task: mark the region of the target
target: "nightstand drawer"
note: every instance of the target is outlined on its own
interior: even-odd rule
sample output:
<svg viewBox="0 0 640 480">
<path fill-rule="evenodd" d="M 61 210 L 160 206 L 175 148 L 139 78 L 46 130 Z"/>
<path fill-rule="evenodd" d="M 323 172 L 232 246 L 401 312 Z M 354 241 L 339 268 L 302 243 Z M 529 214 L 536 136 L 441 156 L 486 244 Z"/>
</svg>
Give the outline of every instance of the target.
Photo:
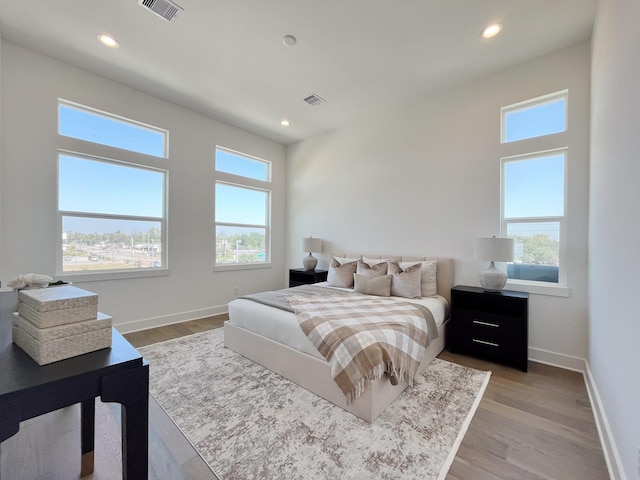
<svg viewBox="0 0 640 480">
<path fill-rule="evenodd" d="M 475 287 L 453 287 L 452 292 L 452 302 L 451 317 L 447 332 L 447 344 L 451 352 L 465 353 L 516 366 L 526 371 L 527 367 L 528 334 L 527 317 L 527 295 L 519 292 L 511 292 L 489 293 Z"/>
</svg>

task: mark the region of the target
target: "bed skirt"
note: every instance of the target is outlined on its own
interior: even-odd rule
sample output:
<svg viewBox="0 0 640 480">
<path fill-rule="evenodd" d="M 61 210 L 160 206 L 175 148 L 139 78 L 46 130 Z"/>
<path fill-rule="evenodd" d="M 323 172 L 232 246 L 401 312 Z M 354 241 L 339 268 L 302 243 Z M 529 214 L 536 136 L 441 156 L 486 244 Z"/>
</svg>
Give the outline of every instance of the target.
<svg viewBox="0 0 640 480">
<path fill-rule="evenodd" d="M 401 382 L 394 387 L 386 377 L 376 380 L 357 399 L 347 405 L 346 397 L 331 377 L 330 365 L 326 361 L 267 338 L 226 321 L 224 325 L 224 342 L 226 347 L 250 359 L 366 421 L 372 423 L 404 390 L 408 386 L 407 382 Z M 431 342 L 427 348 L 419 369 L 419 373 L 444 349 L 446 322 L 439 327 L 439 336 Z"/>
</svg>

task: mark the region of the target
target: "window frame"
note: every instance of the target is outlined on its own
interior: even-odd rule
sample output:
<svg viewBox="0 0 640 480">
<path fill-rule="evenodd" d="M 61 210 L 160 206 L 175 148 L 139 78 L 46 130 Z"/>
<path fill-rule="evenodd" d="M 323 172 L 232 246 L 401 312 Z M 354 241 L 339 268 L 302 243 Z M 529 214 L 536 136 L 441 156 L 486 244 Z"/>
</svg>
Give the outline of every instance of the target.
<svg viewBox="0 0 640 480">
<path fill-rule="evenodd" d="M 272 199 L 273 195 L 272 178 L 272 162 L 261 158 L 217 145 L 214 153 L 213 212 L 214 258 L 214 271 L 226 271 L 265 268 L 271 268 L 271 263 Z M 263 192 L 266 194 L 265 209 L 265 225 L 250 224 L 229 222 L 219 222 L 216 217 L 216 187 L 219 184 Z M 217 231 L 219 226 L 255 228 L 265 228 L 265 260 L 261 262 L 227 263 L 217 264 Z M 222 151 L 266 164 L 267 168 L 267 180 L 261 180 L 217 170 L 216 163 L 216 156 L 218 151 Z"/>
<path fill-rule="evenodd" d="M 55 266 L 56 276 L 67 281 L 97 281 L 144 277 L 164 276 L 169 275 L 168 205 L 169 171 L 163 164 L 168 158 L 169 131 L 127 118 L 67 100 L 59 98 L 56 104 L 58 143 L 58 148 L 56 152 L 56 241 Z M 60 155 L 102 162 L 113 165 L 134 168 L 162 173 L 163 177 L 162 206 L 162 218 L 133 215 L 69 211 L 60 210 Z M 158 222 L 160 226 L 160 256 L 161 266 L 150 268 L 143 267 L 120 269 L 107 269 L 84 271 L 64 271 L 63 233 L 63 217 L 90 218 L 112 220 L 133 220 Z M 164 157 L 139 152 L 118 147 L 89 141 L 60 134 L 60 105 L 67 106 L 128 123 L 164 134 Z"/>
<path fill-rule="evenodd" d="M 500 198 L 500 222 L 501 236 L 507 237 L 508 228 L 509 224 L 524 223 L 544 223 L 557 222 L 559 226 L 559 249 L 558 282 L 549 282 L 515 279 L 509 278 L 507 282 L 509 288 L 520 286 L 524 288 L 538 288 L 537 294 L 549 288 L 558 289 L 558 295 L 563 296 L 568 293 L 567 284 L 567 237 L 566 233 L 568 198 L 568 175 L 569 151 L 568 147 L 561 147 L 552 149 L 504 157 L 501 158 L 500 183 L 501 187 Z M 518 161 L 533 160 L 559 154 L 563 155 L 563 215 L 528 217 L 505 217 L 506 203 L 505 193 L 506 189 L 505 168 L 508 163 Z"/>
</svg>

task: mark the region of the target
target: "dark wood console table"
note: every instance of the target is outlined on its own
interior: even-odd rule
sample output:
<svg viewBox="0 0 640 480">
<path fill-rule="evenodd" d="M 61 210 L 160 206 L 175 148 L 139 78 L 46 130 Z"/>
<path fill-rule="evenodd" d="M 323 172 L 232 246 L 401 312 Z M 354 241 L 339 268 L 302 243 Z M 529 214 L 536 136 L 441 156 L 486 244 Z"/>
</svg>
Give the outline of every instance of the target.
<svg viewBox="0 0 640 480">
<path fill-rule="evenodd" d="M 17 309 L 17 292 L 0 292 L 0 391 L 0 443 L 18 432 L 22 421 L 77 403 L 81 404 L 81 452 L 80 472 L 82 476 L 93 472 L 93 461 L 95 418 L 95 398 L 99 396 L 105 402 L 116 402 L 122 405 L 122 460 L 123 480 L 146 480 L 148 476 L 148 391 L 149 375 L 148 364 L 136 350 L 114 329 L 112 347 L 46 365 L 41 367 L 27 354 L 11 341 L 11 313 Z"/>
</svg>

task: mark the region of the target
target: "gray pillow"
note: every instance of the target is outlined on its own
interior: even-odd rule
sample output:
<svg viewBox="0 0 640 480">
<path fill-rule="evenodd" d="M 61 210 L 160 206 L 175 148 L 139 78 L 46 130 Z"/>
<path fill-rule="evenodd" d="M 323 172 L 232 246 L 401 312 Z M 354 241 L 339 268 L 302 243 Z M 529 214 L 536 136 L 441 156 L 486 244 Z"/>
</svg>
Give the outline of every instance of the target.
<svg viewBox="0 0 640 480">
<path fill-rule="evenodd" d="M 385 275 L 376 277 L 372 277 L 355 273 L 354 276 L 354 292 L 363 294 L 389 297 L 391 293 L 392 275 Z"/>
<path fill-rule="evenodd" d="M 357 266 L 357 261 L 349 262 L 341 264 L 337 259 L 333 258 L 329 269 L 327 281 L 330 286 L 346 288 L 352 288 L 354 284 L 353 275 L 355 274 Z"/>
<path fill-rule="evenodd" d="M 382 262 L 371 266 L 367 263 L 361 260 L 358 260 L 357 265 L 356 273 L 364 276 L 371 277 L 378 277 L 383 276 L 387 274 L 387 262 Z"/>
<path fill-rule="evenodd" d="M 411 298 L 421 298 L 421 264 L 417 263 L 403 270 L 397 262 L 389 262 L 388 273 L 392 276 L 391 291 L 391 295 L 400 297 Z"/>
<path fill-rule="evenodd" d="M 432 260 L 430 261 L 421 261 L 421 293 L 422 297 L 437 297 L 437 260 Z M 404 270 L 417 262 L 399 262 L 400 267 Z"/>
</svg>

